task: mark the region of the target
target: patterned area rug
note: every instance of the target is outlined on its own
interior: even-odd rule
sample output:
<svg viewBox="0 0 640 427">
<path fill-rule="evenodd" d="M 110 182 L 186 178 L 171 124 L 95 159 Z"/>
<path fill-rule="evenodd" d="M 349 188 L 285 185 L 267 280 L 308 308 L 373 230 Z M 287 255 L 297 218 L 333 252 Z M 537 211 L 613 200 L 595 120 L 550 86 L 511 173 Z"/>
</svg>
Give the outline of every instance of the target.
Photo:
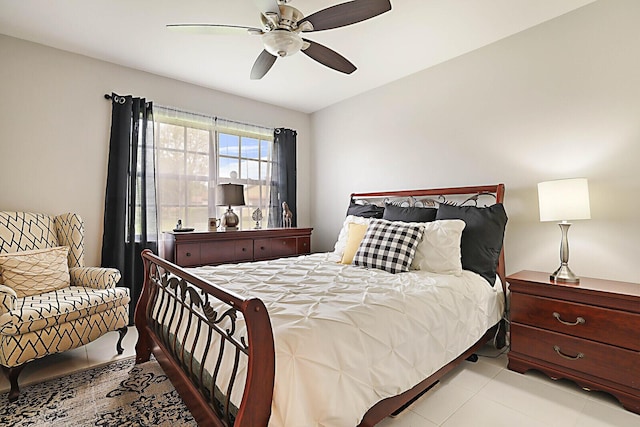
<svg viewBox="0 0 640 427">
<path fill-rule="evenodd" d="M 19 398 L 15 403 L 7 403 L 7 393 L 0 394 L 0 426 L 138 426 L 197 426 L 194 419 L 158 363 L 154 360 L 138 365 L 134 364 L 135 360 L 132 358 L 119 361 L 108 365 L 22 388 Z"/>
</svg>

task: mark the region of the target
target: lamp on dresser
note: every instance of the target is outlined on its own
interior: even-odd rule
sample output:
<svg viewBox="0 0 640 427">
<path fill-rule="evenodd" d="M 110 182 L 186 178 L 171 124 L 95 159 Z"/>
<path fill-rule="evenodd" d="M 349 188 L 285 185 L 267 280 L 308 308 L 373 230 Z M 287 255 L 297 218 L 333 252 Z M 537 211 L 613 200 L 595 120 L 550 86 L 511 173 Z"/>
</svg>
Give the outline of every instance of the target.
<svg viewBox="0 0 640 427">
<path fill-rule="evenodd" d="M 229 184 L 219 184 L 217 187 L 217 206 L 228 206 L 228 209 L 222 218 L 220 228 L 225 231 L 232 231 L 238 229 L 239 219 L 233 210 L 231 206 L 245 206 L 244 191 L 243 185 L 227 183 Z"/>
<path fill-rule="evenodd" d="M 572 272 L 568 265 L 569 254 L 568 235 L 568 230 L 571 224 L 568 220 L 575 220 L 590 219 L 590 209 L 588 183 L 586 177 L 542 182 L 538 184 L 540 221 L 560 221 L 559 225 L 562 233 L 560 252 L 561 266 L 549 276 L 552 281 L 568 283 L 579 283 L 580 278 Z"/>
</svg>

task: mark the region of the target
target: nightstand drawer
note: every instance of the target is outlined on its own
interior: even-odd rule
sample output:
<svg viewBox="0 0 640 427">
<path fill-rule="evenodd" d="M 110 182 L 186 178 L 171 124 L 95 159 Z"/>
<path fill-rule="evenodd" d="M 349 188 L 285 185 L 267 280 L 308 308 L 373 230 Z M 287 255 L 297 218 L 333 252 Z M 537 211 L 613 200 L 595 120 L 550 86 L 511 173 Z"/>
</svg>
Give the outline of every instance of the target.
<svg viewBox="0 0 640 427">
<path fill-rule="evenodd" d="M 517 293 L 511 293 L 511 321 L 601 342 L 633 350 L 640 351 L 640 315 L 632 313 L 548 298 L 540 297 Z"/>
<path fill-rule="evenodd" d="M 622 384 L 640 390 L 640 375 L 638 375 L 638 367 L 640 363 L 640 352 L 623 349 L 604 344 L 519 324 L 511 324 L 511 351 L 517 354 L 521 354 L 567 368 L 582 373 Z"/>
</svg>

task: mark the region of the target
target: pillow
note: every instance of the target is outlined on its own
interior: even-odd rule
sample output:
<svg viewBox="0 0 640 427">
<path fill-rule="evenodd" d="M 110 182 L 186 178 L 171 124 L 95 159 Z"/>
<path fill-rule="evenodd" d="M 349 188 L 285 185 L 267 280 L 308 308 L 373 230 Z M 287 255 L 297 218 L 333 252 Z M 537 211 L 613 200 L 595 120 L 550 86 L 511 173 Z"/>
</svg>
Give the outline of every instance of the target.
<svg viewBox="0 0 640 427">
<path fill-rule="evenodd" d="M 439 220 L 423 224 L 425 228 L 423 239 L 418 246 L 414 260 L 411 266 L 411 269 L 427 271 L 439 274 L 447 274 L 459 276 L 462 274 L 461 251 L 461 239 L 465 224 L 462 220 L 455 219 L 453 220 Z"/>
<path fill-rule="evenodd" d="M 473 206 L 454 206 L 443 204 L 439 206 L 436 219 L 462 219 L 466 225 L 462 233 L 461 246 L 462 268 L 475 272 L 485 278 L 492 287 L 496 279 L 496 270 L 503 243 L 505 227 L 508 219 L 503 204 L 499 203 L 488 207 L 481 208 Z"/>
<path fill-rule="evenodd" d="M 424 226 L 389 222 L 385 220 L 372 219 L 367 229 L 364 237 L 353 259 L 354 265 L 384 270 L 393 274 L 408 271 L 416 252 L 417 247 L 422 239 L 424 232 Z"/>
<path fill-rule="evenodd" d="M 364 224 L 348 223 L 348 234 L 346 246 L 341 260 L 340 262 L 343 264 L 351 264 L 354 256 L 360 244 L 363 239 L 367 229 L 368 224 Z"/>
<path fill-rule="evenodd" d="M 436 220 L 437 208 L 411 207 L 404 207 L 386 203 L 384 208 L 383 219 L 391 221 L 416 222 L 430 222 Z"/>
<path fill-rule="evenodd" d="M 349 224 L 353 223 L 358 224 L 364 224 L 368 225 L 371 220 L 370 218 L 361 217 L 357 216 L 350 215 L 345 218 L 342 228 L 339 233 L 338 238 L 334 246 L 334 253 L 340 257 L 344 256 L 344 252 L 347 244 L 349 228 Z"/>
<path fill-rule="evenodd" d="M 68 287 L 70 283 L 67 258 L 69 249 L 68 245 L 50 248 L 0 254 L 0 270 L 2 274 L 4 285 L 13 289 L 19 298 L 35 295 Z"/>
<path fill-rule="evenodd" d="M 368 218 L 382 218 L 383 216 L 384 208 L 373 204 L 358 204 L 352 199 L 348 208 L 347 212 L 347 216 L 351 215 Z"/>
</svg>

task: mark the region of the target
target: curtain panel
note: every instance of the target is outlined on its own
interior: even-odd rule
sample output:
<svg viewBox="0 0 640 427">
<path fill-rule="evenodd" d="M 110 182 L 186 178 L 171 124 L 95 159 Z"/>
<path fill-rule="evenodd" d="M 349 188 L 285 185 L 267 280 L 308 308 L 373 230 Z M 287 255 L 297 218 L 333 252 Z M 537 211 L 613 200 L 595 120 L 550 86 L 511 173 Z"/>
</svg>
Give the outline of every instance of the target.
<svg viewBox="0 0 640 427">
<path fill-rule="evenodd" d="M 133 321 L 135 306 L 142 290 L 144 275 L 141 253 L 143 249 L 151 249 L 154 253 L 158 254 L 158 241 L 156 201 L 155 163 L 153 129 L 153 104 L 142 98 L 112 94 L 112 118 L 105 203 L 101 266 L 116 268 L 123 274 L 119 285 L 129 288 L 131 293 L 130 316 L 130 325 Z"/>
<path fill-rule="evenodd" d="M 286 202 L 292 213 L 291 227 L 297 227 L 297 201 L 296 197 L 297 163 L 296 151 L 297 131 L 284 128 L 276 128 L 274 131 L 274 169 L 272 175 L 272 179 L 270 195 L 270 204 L 269 227 L 283 227 L 283 203 Z"/>
</svg>

